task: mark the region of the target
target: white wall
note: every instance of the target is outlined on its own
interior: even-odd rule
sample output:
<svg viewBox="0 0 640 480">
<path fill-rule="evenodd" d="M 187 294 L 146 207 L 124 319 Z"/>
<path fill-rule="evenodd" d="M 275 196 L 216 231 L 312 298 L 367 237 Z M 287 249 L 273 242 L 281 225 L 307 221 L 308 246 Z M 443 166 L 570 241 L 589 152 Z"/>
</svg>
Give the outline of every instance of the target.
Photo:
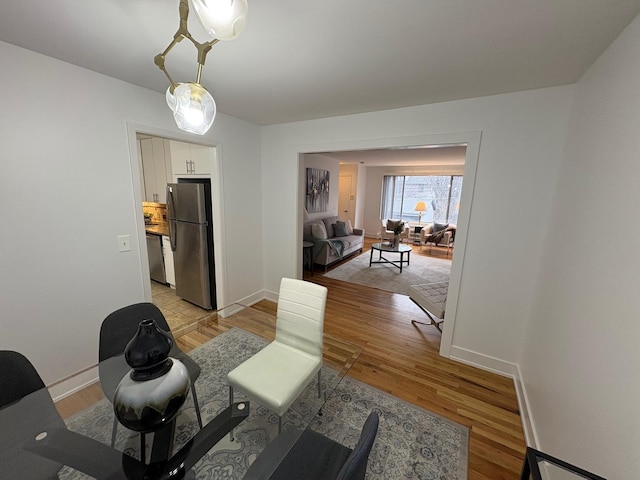
<svg viewBox="0 0 640 480">
<path fill-rule="evenodd" d="M 265 225 L 277 224 L 280 228 L 265 232 L 265 251 L 271 252 L 265 259 L 266 288 L 275 290 L 281 277 L 293 275 L 299 270 L 297 200 L 298 152 L 325 151 L 383 147 L 402 143 L 405 137 L 482 131 L 473 204 L 469 206 L 471 215 L 453 343 L 457 353 L 480 362 L 494 357 L 510 365 L 520 359 L 525 323 L 528 319 L 551 199 L 560 162 L 573 87 L 568 86 L 401 109 L 264 127 L 262 148 L 264 204 L 279 205 L 278 209 L 265 210 Z M 413 139 L 406 139 L 407 144 L 413 144 Z"/>
<path fill-rule="evenodd" d="M 522 372 L 540 448 L 550 453 L 610 479 L 627 479 L 640 477 L 640 417 L 637 412 L 640 401 L 640 350 L 638 343 L 640 336 L 640 227 L 638 220 L 640 163 L 640 18 L 636 18 L 577 84 L 567 139 L 565 158 L 553 204 L 536 296 L 521 363 Z"/>
<path fill-rule="evenodd" d="M 366 206 L 369 198 L 366 193 L 367 177 L 367 168 L 359 163 L 357 171 L 356 204 L 355 222 L 354 225 L 357 228 L 364 228 Z M 365 229 L 365 236 L 367 233 Z"/>
<path fill-rule="evenodd" d="M 127 304 L 144 300 L 147 278 L 143 278 L 142 257 L 135 239 L 143 221 L 135 213 L 142 208 L 135 198 L 132 164 L 129 157 L 128 122 L 148 126 L 181 136 L 166 106 L 164 95 L 121 82 L 5 43 L 0 43 L 0 83 L 5 91 L 0 122 L 0 162 L 4 187 L 0 190 L 0 216 L 3 226 L 0 242 L 0 348 L 22 351 L 33 362 L 48 385 L 97 363 L 98 332 L 101 322 L 108 313 Z M 229 298 L 239 298 L 262 290 L 260 131 L 258 126 L 220 115 L 204 141 L 221 146 L 226 229 L 227 290 Z M 133 251 L 119 254 L 116 236 L 131 234 Z M 202 137 L 193 136 L 194 141 L 203 141 Z"/>
</svg>

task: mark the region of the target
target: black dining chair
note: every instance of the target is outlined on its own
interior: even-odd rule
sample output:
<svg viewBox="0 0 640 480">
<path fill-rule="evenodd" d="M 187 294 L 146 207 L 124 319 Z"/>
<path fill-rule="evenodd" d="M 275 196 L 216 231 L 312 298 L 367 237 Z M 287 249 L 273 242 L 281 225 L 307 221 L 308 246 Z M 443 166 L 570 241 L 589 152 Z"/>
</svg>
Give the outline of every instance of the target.
<svg viewBox="0 0 640 480">
<path fill-rule="evenodd" d="M 286 430 L 268 444 L 252 464 L 243 478 L 247 480 L 256 480 L 266 478 L 273 480 L 364 480 L 367 468 L 369 456 L 376 437 L 379 423 L 379 416 L 374 410 L 369 415 L 364 424 L 360 437 L 353 450 L 315 431 L 307 429 L 301 433 L 295 430 Z"/>
<path fill-rule="evenodd" d="M 14 351 L 2 350 L 0 354 L 0 429 L 2 432 L 0 442 L 0 451 L 7 452 L 12 458 L 1 468 L 8 478 L 30 478 L 57 479 L 61 464 L 31 453 L 19 447 L 22 441 L 34 438 L 43 431 L 52 428 L 67 428 L 58 412 L 49 393 L 36 369 L 24 355 Z M 25 403 L 24 408 L 7 408 L 21 401 Z M 5 418 L 1 413 L 4 408 L 9 418 Z M 11 472 L 14 467 L 19 471 Z"/>
<path fill-rule="evenodd" d="M 200 366 L 180 349 L 177 345 L 164 316 L 157 306 L 151 303 L 143 302 L 124 307 L 108 315 L 101 325 L 99 343 L 99 377 L 102 389 L 107 399 L 112 403 L 116 389 L 123 376 L 127 374 L 131 368 L 124 359 L 123 353 L 127 344 L 135 334 L 141 321 L 147 319 L 153 319 L 159 328 L 169 333 L 173 341 L 173 346 L 170 352 L 169 356 L 181 361 L 187 369 L 191 382 L 191 390 L 199 427 L 202 428 L 202 420 L 195 387 L 195 382 L 200 374 Z M 115 443 L 118 421 L 114 414 L 114 419 L 111 442 L 112 447 Z M 145 462 L 145 435 L 141 433 L 141 460 Z M 105 361 L 114 358 L 109 362 Z"/>
<path fill-rule="evenodd" d="M 108 480 L 122 477 L 123 468 L 135 475 L 141 476 L 144 471 L 144 464 L 132 458 L 124 459 L 122 453 L 98 441 L 68 429 L 56 408 L 49 392 L 35 368 L 25 356 L 15 351 L 0 351 L 0 478 L 17 479 L 59 480 L 58 474 L 64 464 L 97 480 Z"/>
</svg>

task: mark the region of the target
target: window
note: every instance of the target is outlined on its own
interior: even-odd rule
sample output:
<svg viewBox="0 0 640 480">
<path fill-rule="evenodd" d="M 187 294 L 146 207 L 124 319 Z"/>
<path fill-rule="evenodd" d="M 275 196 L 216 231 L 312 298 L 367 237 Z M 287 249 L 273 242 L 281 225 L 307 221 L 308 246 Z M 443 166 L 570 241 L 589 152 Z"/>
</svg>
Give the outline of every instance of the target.
<svg viewBox="0 0 640 480">
<path fill-rule="evenodd" d="M 427 211 L 422 214 L 421 221 L 425 223 L 433 223 L 431 222 L 457 224 L 461 189 L 463 176 L 384 176 L 383 183 L 381 214 L 381 219 L 388 218 L 401 219 L 411 222 L 418 222 L 418 213 L 413 209 L 419 201 L 424 201 L 427 205 Z"/>
</svg>

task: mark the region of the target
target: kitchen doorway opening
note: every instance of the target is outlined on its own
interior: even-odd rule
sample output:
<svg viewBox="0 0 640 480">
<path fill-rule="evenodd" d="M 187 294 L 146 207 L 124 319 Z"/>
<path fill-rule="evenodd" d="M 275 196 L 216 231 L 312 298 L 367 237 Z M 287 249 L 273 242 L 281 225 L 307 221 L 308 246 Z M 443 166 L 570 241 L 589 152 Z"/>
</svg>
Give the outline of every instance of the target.
<svg viewBox="0 0 640 480">
<path fill-rule="evenodd" d="M 224 304 L 226 296 L 224 272 L 226 271 L 225 259 L 221 252 L 224 251 L 224 238 L 220 233 L 224 224 L 224 212 L 222 188 L 220 177 L 221 150 L 217 144 L 194 143 L 192 137 L 180 132 L 168 131 L 145 125 L 128 123 L 129 148 L 132 178 L 134 189 L 134 208 L 138 227 L 137 232 L 137 241 L 140 254 L 140 266 L 144 299 L 151 302 L 153 297 L 146 239 L 147 231 L 144 218 L 143 202 L 147 202 L 149 189 L 145 189 L 145 173 L 139 139 L 144 138 L 156 139 L 156 151 L 158 151 L 157 144 L 162 144 L 164 150 L 168 153 L 162 160 L 164 167 L 166 183 L 178 183 L 181 179 L 190 181 L 205 180 L 211 184 L 210 204 L 213 242 L 213 269 L 215 280 L 215 296 L 217 305 Z M 159 169 L 156 161 L 154 173 L 157 173 Z M 156 174 L 155 179 L 163 177 Z M 157 197 L 150 200 L 161 199 L 163 197 Z M 200 308 L 193 304 L 193 308 Z M 163 202 L 152 202 L 159 204 Z"/>
</svg>

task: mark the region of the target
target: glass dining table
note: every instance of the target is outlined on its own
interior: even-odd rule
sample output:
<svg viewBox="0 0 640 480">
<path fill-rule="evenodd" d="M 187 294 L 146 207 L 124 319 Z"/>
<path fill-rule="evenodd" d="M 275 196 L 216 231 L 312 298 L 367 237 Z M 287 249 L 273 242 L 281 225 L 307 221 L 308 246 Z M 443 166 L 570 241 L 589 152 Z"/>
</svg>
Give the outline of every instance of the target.
<svg viewBox="0 0 640 480">
<path fill-rule="evenodd" d="M 120 426 L 120 439 L 111 447 L 110 442 L 114 408 L 104 399 L 63 422 L 45 387 L 0 410 L 0 478 L 15 479 L 119 479 L 242 478 L 249 465 L 278 435 L 277 415 L 237 394 L 235 403 L 229 405 L 226 374 L 271 341 L 275 331 L 275 311 L 237 303 L 213 313 L 194 328 L 213 338 L 187 353 L 201 366 L 201 375 L 195 383 L 204 427 L 199 429 L 189 398 L 175 419 L 152 434 L 148 434 L 150 447 L 148 458 L 141 462 L 139 456 L 139 435 Z M 322 409 L 362 350 L 358 347 L 325 334 L 323 352 L 322 385 L 323 396 L 318 397 L 316 379 L 312 382 L 284 416 L 283 429 L 288 435 L 279 438 L 279 449 L 270 449 L 269 455 L 276 455 L 266 463 L 275 469 L 304 432 L 323 415 Z M 113 357 L 106 362 L 121 363 L 125 359 Z M 234 428 L 235 442 L 230 440 L 229 433 Z M 269 478 L 271 472 L 265 471 L 262 478 Z"/>
</svg>

